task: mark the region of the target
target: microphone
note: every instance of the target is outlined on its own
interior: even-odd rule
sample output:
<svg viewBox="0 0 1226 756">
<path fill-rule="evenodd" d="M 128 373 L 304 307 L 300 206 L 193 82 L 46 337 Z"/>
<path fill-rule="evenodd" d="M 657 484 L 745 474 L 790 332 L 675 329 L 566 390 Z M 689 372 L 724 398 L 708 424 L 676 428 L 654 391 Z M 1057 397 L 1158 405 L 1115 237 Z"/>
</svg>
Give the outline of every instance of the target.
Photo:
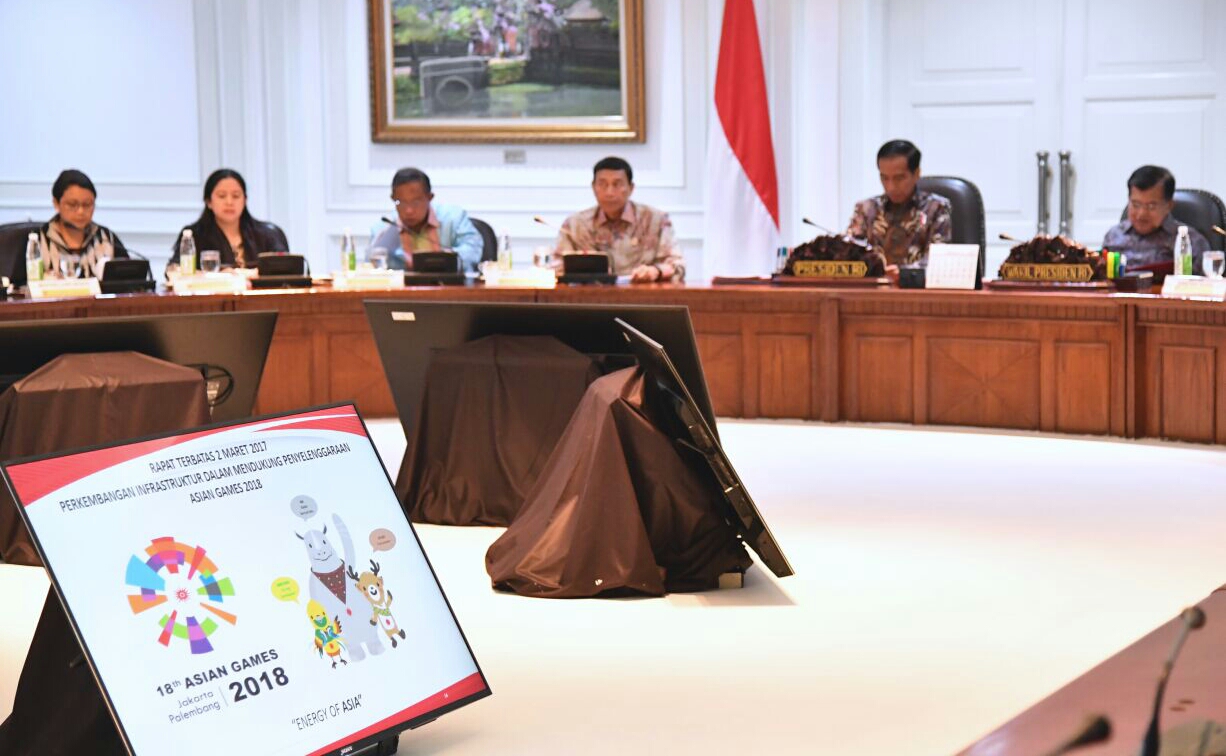
<svg viewBox="0 0 1226 756">
<path fill-rule="evenodd" d="M 812 226 L 832 236 L 840 236 L 861 247 L 867 249 L 869 245 L 865 240 L 858 239 L 845 234 L 837 234 L 829 229 L 813 221 L 807 217 L 802 217 L 802 223 Z"/>
<path fill-rule="evenodd" d="M 1061 756 L 1084 746 L 1102 742 L 1108 739 L 1111 734 L 1111 728 L 1110 721 L 1104 716 L 1100 714 L 1089 716 L 1078 733 L 1059 747 L 1049 752 L 1047 756 Z"/>
<path fill-rule="evenodd" d="M 394 221 L 385 216 L 380 218 L 385 224 L 391 225 L 403 230 L 404 226 L 397 221 Z"/>
<path fill-rule="evenodd" d="M 1158 756 L 1160 749 L 1159 718 L 1165 689 L 1176 660 L 1189 633 L 1204 626 L 1206 619 L 1204 612 L 1198 606 L 1192 606 L 1183 610 L 1180 615 L 1182 624 L 1172 649 L 1164 663 L 1162 672 L 1159 678 L 1156 690 L 1151 718 L 1142 743 L 1141 756 Z"/>
<path fill-rule="evenodd" d="M 807 217 L 802 217 L 802 223 L 816 228 L 826 233 L 832 235 L 836 235 L 832 231 L 816 223 Z"/>
<path fill-rule="evenodd" d="M 546 221 L 540 216 L 534 216 L 533 218 L 534 222 L 556 230 L 565 235 L 569 240 L 574 248 L 574 251 L 580 252 L 583 251 L 581 246 L 576 240 L 569 230 L 564 227 L 556 227 Z"/>
</svg>

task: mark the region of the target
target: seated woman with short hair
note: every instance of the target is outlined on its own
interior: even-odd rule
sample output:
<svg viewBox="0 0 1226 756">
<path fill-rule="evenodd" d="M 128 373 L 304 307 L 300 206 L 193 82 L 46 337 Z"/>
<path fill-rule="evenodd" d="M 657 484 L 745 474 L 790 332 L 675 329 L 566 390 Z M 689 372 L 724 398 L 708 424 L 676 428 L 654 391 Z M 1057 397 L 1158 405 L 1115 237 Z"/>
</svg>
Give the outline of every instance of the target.
<svg viewBox="0 0 1226 756">
<path fill-rule="evenodd" d="M 289 245 L 283 231 L 274 224 L 254 219 L 246 205 L 246 182 L 236 170 L 223 168 L 213 172 L 206 181 L 203 195 L 205 206 L 199 218 L 192 224 L 183 228 L 192 230 L 197 258 L 196 268 L 199 269 L 199 256 L 202 251 L 215 250 L 219 252 L 221 266 L 255 267 L 260 254 L 266 252 L 287 252 Z M 183 235 L 181 231 L 173 246 L 172 264 L 178 262 L 179 245 Z"/>
<path fill-rule="evenodd" d="M 92 222 L 97 192 L 87 174 L 75 169 L 61 171 L 52 188 L 53 204 L 57 214 L 38 231 L 38 241 L 44 269 L 49 277 L 97 277 L 100 273 L 101 263 L 110 258 L 127 258 L 128 254 L 119 238 L 108 229 Z"/>
</svg>

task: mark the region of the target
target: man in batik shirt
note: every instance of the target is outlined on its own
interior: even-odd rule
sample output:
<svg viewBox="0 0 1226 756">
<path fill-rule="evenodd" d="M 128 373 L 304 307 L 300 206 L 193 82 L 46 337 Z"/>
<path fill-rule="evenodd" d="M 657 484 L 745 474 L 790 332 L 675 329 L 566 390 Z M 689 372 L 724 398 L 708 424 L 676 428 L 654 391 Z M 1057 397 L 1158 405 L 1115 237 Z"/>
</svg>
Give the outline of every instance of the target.
<svg viewBox="0 0 1226 756">
<path fill-rule="evenodd" d="M 1146 164 L 1134 171 L 1128 180 L 1129 201 L 1126 219 L 1107 231 L 1103 241 L 1103 248 L 1126 255 L 1127 268 L 1150 267 L 1164 263 L 1173 263 L 1173 252 L 1179 225 L 1186 225 L 1172 215 L 1175 179 L 1168 169 Z M 1189 226 L 1189 236 L 1194 258 L 1193 273 L 1201 274 L 1203 253 L 1209 248 L 1209 243 L 1201 233 Z"/>
<path fill-rule="evenodd" d="M 685 271 L 682 252 L 674 241 L 671 221 L 665 212 L 629 200 L 634 188 L 632 170 L 627 161 L 617 157 L 607 157 L 594 166 L 592 188 L 598 205 L 572 215 L 563 224 L 555 245 L 559 262 L 562 254 L 577 251 L 598 251 L 608 255 L 613 274 L 630 276 L 633 283 L 641 283 L 683 280 Z"/>
<path fill-rule="evenodd" d="M 885 257 L 888 274 L 896 276 L 898 265 L 926 262 L 929 244 L 949 242 L 951 232 L 951 216 L 950 203 L 945 197 L 918 190 L 921 152 L 914 144 L 905 140 L 894 140 L 882 145 L 876 157 L 885 194 L 858 202 L 845 234 L 866 241 Z"/>
</svg>

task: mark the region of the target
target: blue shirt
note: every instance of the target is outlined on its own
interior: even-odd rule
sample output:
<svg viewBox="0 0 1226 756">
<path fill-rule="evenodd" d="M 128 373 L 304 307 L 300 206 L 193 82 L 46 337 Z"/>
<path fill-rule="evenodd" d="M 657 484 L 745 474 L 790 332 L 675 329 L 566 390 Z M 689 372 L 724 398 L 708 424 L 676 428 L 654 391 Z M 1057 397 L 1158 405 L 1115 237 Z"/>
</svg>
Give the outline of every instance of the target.
<svg viewBox="0 0 1226 756">
<path fill-rule="evenodd" d="M 456 252 L 461 259 L 465 270 L 474 270 L 481 259 L 484 246 L 484 240 L 463 209 L 457 206 L 432 203 L 427 223 L 437 223 L 439 245 L 443 250 Z M 399 228 L 381 223 L 372 230 L 372 247 L 381 247 L 388 250 L 388 267 L 394 269 L 406 269 L 405 254 L 401 244 Z"/>
<path fill-rule="evenodd" d="M 1102 246 L 1107 250 L 1124 253 L 1127 258 L 1127 267 L 1131 268 L 1163 262 L 1173 262 L 1173 251 L 1179 225 L 1185 225 L 1168 213 L 1162 224 L 1151 233 L 1143 236 L 1136 231 L 1129 220 L 1125 219 L 1108 231 L 1104 238 Z M 1203 254 L 1209 247 L 1208 241 L 1196 229 L 1189 226 L 1189 237 L 1193 253 L 1193 270 L 1198 276 L 1201 272 L 1201 262 Z"/>
</svg>

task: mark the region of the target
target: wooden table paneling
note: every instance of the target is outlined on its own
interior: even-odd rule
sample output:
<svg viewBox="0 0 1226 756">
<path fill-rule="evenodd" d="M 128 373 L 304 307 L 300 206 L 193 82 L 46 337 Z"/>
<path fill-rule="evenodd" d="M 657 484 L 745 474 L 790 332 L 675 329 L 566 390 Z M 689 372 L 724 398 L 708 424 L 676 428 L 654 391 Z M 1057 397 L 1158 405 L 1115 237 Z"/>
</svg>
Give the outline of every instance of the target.
<svg viewBox="0 0 1226 756">
<path fill-rule="evenodd" d="M 1226 443 L 1226 307 L 1216 303 L 1141 301 L 1136 304 L 1135 344 L 1136 374 L 1135 402 L 1138 436 L 1159 437 L 1218 444 Z"/>
<path fill-rule="evenodd" d="M 241 295 L 183 297 L 148 295 L 40 302 L 12 301 L 0 304 L 0 320 L 272 309 L 280 313 L 258 398 L 257 411 L 270 412 L 351 399 L 369 416 L 391 416 L 395 411 L 362 304 L 365 299 L 684 305 L 689 309 L 714 407 L 721 416 L 947 424 L 1226 443 L 1226 305 L 1130 295 L 826 289 L 646 285 L 629 287 L 571 287 L 537 291 L 472 287 L 418 288 L 392 292 L 264 292 Z"/>
<path fill-rule="evenodd" d="M 603 304 L 669 304 L 686 306 L 690 311 L 700 355 L 716 414 L 733 417 L 824 419 L 822 393 L 829 378 L 822 367 L 830 333 L 820 327 L 825 294 L 814 290 L 776 290 L 750 286 L 709 288 L 668 285 L 647 285 L 624 288 L 585 286 L 542 291 L 537 297 L 540 302 Z"/>
<path fill-rule="evenodd" d="M 886 292 L 843 297 L 840 306 L 840 352 L 841 418 L 850 420 L 962 425 L 1066 432 L 1124 435 L 1126 428 L 1124 305 L 1105 297 L 1083 299 L 1058 296 L 938 292 Z"/>
</svg>

